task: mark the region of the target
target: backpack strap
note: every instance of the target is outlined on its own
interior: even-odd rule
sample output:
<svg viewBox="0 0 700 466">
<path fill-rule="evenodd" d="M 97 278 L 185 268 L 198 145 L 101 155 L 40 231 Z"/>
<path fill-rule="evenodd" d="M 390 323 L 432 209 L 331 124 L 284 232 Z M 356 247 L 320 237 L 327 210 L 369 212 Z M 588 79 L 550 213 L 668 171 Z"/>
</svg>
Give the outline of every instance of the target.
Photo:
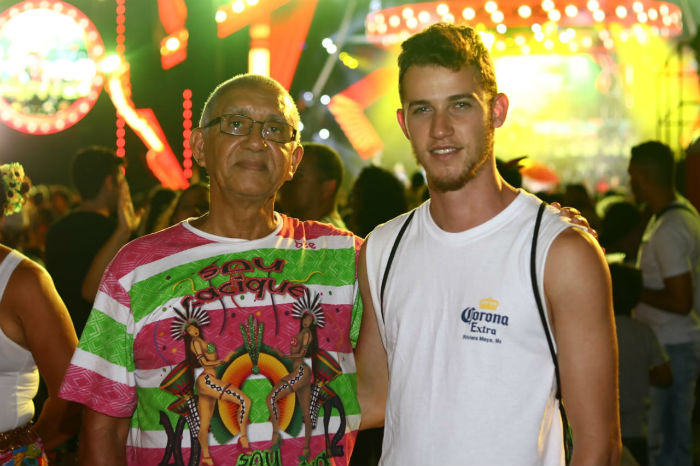
<svg viewBox="0 0 700 466">
<path fill-rule="evenodd" d="M 384 311 L 383 302 L 384 292 L 388 277 L 389 272 L 397 249 L 400 241 L 404 233 L 412 219 L 415 213 L 415 208 L 408 216 L 404 222 L 393 244 L 387 263 L 383 276 L 380 291 L 380 301 L 382 321 L 384 322 Z"/>
<path fill-rule="evenodd" d="M 551 357 L 554 364 L 557 387 L 555 396 L 558 401 L 563 432 L 563 443 L 565 455 L 565 462 L 568 466 L 570 462 L 573 448 L 573 440 L 571 428 L 566 413 L 561 395 L 561 388 L 559 368 L 557 356 L 554 348 L 553 339 L 548 326 L 537 282 L 536 269 L 536 249 L 538 236 L 546 203 L 542 202 L 539 208 L 536 219 L 532 243 L 530 266 L 532 286 L 541 321 L 546 337 Z"/>
<path fill-rule="evenodd" d="M 557 399 L 561 399 L 560 380 L 558 362 L 551 333 L 550 333 L 537 282 L 536 267 L 536 252 L 537 242 L 543 214 L 545 207 L 545 202 L 541 203 L 537 214 L 534 231 L 531 251 L 530 266 L 532 286 L 541 321 L 546 337 L 549 349 L 554 365 L 557 384 L 557 390 L 556 395 Z"/>
</svg>

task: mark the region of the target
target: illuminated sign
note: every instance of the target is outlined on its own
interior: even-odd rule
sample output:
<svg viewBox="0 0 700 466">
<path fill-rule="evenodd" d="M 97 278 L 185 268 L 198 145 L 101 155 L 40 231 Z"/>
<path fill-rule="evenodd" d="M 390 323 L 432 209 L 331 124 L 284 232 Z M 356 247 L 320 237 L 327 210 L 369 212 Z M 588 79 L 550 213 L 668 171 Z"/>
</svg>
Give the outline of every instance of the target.
<svg viewBox="0 0 700 466">
<path fill-rule="evenodd" d="M 81 120 L 92 108 L 100 93 L 105 78 L 99 73 L 97 64 L 104 54 L 104 44 L 94 24 L 79 10 L 63 1 L 23 1 L 0 13 L 0 121 L 17 130 L 31 134 L 48 134 L 63 131 Z"/>
</svg>

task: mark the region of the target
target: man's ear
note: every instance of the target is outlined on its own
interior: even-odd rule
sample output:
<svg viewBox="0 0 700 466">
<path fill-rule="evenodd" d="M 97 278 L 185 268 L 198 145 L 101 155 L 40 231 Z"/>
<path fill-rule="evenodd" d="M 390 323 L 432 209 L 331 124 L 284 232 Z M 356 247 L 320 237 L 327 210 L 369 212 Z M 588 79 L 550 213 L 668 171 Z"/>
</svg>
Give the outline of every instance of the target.
<svg viewBox="0 0 700 466">
<path fill-rule="evenodd" d="M 292 179 L 294 174 L 299 166 L 303 157 L 303 147 L 301 144 L 297 144 L 297 147 L 293 151 L 291 155 L 291 161 L 288 176 L 285 177 L 285 181 L 288 181 Z"/>
<path fill-rule="evenodd" d="M 190 135 L 190 148 L 192 152 L 193 157 L 197 163 L 201 167 L 206 168 L 206 164 L 204 154 L 205 142 L 204 133 L 204 129 L 197 128 L 192 131 Z"/>
<path fill-rule="evenodd" d="M 411 139 L 408 130 L 406 126 L 405 115 L 402 108 L 398 108 L 396 112 L 398 122 L 406 138 L 410 140 Z"/>
<path fill-rule="evenodd" d="M 492 107 L 492 117 L 493 127 L 496 128 L 501 127 L 505 122 L 509 106 L 509 102 L 507 97 L 504 93 L 499 93 L 493 98 Z"/>
</svg>

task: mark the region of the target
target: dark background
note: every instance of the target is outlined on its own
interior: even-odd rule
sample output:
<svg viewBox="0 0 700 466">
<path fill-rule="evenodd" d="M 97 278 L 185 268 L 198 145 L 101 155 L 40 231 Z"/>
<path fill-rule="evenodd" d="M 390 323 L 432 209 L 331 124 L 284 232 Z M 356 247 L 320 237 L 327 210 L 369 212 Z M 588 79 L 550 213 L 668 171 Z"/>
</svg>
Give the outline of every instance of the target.
<svg viewBox="0 0 700 466">
<path fill-rule="evenodd" d="M 160 41 L 165 33 L 158 16 L 158 0 L 126 0 L 125 55 L 131 70 L 132 99 L 137 109 L 148 108 L 153 110 L 178 160 L 182 162 L 182 90 L 189 88 L 193 92 L 193 120 L 196 125 L 203 104 L 209 92 L 220 82 L 234 75 L 247 72 L 250 39 L 248 26 L 223 39 L 217 37 L 214 15 L 221 2 L 217 0 L 189 0 L 186 26 L 190 34 L 186 60 L 167 71 L 162 69 L 159 51 Z M 103 90 L 93 108 L 81 121 L 64 131 L 48 135 L 28 135 L 0 123 L 0 162 L 21 161 L 35 184 L 70 184 L 70 163 L 76 151 L 82 147 L 95 144 L 115 147 L 116 112 L 108 94 Z M 321 45 L 323 38 L 337 36 L 345 9 L 354 2 L 353 17 L 346 44 L 365 58 L 371 58 L 384 52 L 364 42 L 364 19 L 370 7 L 371 0 L 319 0 L 290 90 L 292 96 L 300 102 L 303 92 L 311 90 L 329 54 Z M 301 112 L 305 127 L 303 138 L 322 127 L 327 127 L 333 136 L 327 142 L 339 151 L 351 175 L 357 172 L 364 163 L 354 152 L 327 109 L 316 100 Z M 104 42 L 107 55 L 116 51 L 116 2 L 112 0 L 70 0 L 69 3 L 80 9 L 95 24 Z M 126 126 L 127 177 L 133 193 L 143 193 L 159 183 L 145 164 L 146 147 L 132 130 Z M 337 60 L 321 94 L 332 95 L 341 91 L 364 75 L 362 69 L 350 70 Z M 19 2 L 12 0 L 0 0 L 0 12 Z M 382 1 L 380 7 L 385 8 L 394 2 Z"/>
</svg>

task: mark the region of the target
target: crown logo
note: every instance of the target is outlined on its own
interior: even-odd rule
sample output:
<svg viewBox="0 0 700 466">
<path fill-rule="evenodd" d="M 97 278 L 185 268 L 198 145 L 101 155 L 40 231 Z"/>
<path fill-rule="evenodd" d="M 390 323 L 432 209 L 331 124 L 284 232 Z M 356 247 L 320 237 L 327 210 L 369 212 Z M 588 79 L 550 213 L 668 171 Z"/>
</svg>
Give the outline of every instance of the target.
<svg viewBox="0 0 700 466">
<path fill-rule="evenodd" d="M 491 310 L 495 310 L 497 309 L 499 305 L 499 301 L 496 300 L 492 298 L 488 298 L 480 300 L 479 304 L 479 308 L 482 309 Z"/>
</svg>

